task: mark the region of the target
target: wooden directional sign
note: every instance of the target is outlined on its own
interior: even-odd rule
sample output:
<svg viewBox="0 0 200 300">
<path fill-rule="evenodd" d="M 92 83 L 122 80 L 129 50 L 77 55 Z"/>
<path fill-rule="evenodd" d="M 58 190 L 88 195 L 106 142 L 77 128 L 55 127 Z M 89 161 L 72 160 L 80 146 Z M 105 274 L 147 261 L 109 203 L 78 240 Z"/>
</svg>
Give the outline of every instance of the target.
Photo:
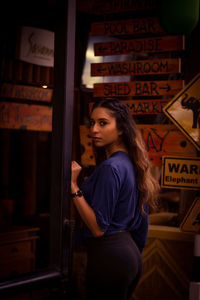
<svg viewBox="0 0 200 300">
<path fill-rule="evenodd" d="M 94 23 L 92 23 L 91 28 L 91 32 L 92 36 L 113 36 L 118 35 L 116 36 L 123 35 L 146 34 L 149 33 L 160 34 L 164 34 L 165 32 L 164 31 L 161 27 L 158 18 L 154 17 L 151 17 L 147 18 L 141 18 L 125 20 L 109 21 Z"/>
<path fill-rule="evenodd" d="M 138 127 L 141 131 L 143 138 L 145 142 L 148 153 L 153 165 L 161 165 L 162 156 L 167 155 L 181 155 L 193 157 L 196 157 L 196 149 L 192 144 L 188 142 L 184 135 L 173 125 L 162 125 L 158 124 L 154 125 L 150 124 L 150 125 L 144 124 L 146 125 L 138 125 Z"/>
<path fill-rule="evenodd" d="M 179 92 L 164 108 L 163 111 L 170 119 L 186 136 L 194 145 L 200 152 L 200 72 L 193 80 L 186 85 L 184 89 Z"/>
<path fill-rule="evenodd" d="M 131 114 L 134 115 L 139 115 L 154 114 L 158 114 L 162 113 L 162 109 L 168 102 L 168 100 L 166 99 L 149 99 L 147 100 L 124 100 L 123 103 L 124 101 L 127 105 Z"/>
<path fill-rule="evenodd" d="M 184 36 L 167 36 L 165 37 L 155 37 L 139 39 L 126 40 L 122 40 L 107 42 L 95 43 L 94 46 L 94 50 L 95 56 L 102 56 L 113 55 L 128 54 L 155 53 L 172 51 L 183 50 L 185 49 L 185 41 Z"/>
<path fill-rule="evenodd" d="M 82 153 L 81 156 L 81 164 L 84 165 L 96 165 L 92 147 L 92 141 L 89 130 L 86 126 L 82 125 L 80 127 L 80 140 Z"/>
<path fill-rule="evenodd" d="M 94 89 L 93 96 L 96 97 L 112 97 L 143 96 L 160 96 L 167 95 L 169 96 L 177 94 L 183 87 L 184 85 L 184 81 L 182 80 L 170 80 L 168 81 L 145 81 L 123 82 L 102 83 L 98 83 L 94 84 Z"/>
<path fill-rule="evenodd" d="M 92 6 L 92 12 L 95 14 L 108 14 L 119 13 L 128 11 L 128 12 L 132 11 L 145 10 L 150 10 L 156 8 L 158 8 L 158 4 L 160 0 L 146 0 L 132 1 L 122 0 L 118 1 L 114 0 L 87 0 L 83 1 L 78 1 L 78 8 L 88 13 L 88 9 L 89 11 L 91 6 Z"/>
<path fill-rule="evenodd" d="M 200 158 L 191 158 L 183 157 L 163 156 L 162 161 L 162 170 L 161 183 L 161 187 L 166 188 L 187 189 L 196 190 L 200 189 Z"/>
<path fill-rule="evenodd" d="M 92 63 L 91 66 L 91 76 L 109 76 L 138 75 L 144 75 L 161 74 L 176 73 L 180 73 L 181 71 L 181 59 L 175 58 L 177 59 L 162 59 L 140 60 L 128 61 L 118 62 L 96 63 Z"/>
<path fill-rule="evenodd" d="M 52 101 L 53 89 L 46 89 L 37 87 L 21 85 L 11 84 L 7 83 L 3 83 L 0 90 L 0 95 L 1 97 L 17 99 L 31 101 L 31 100 L 38 101 L 46 102 L 50 102 Z"/>
<path fill-rule="evenodd" d="M 192 144 L 188 142 L 184 135 L 173 125 L 147 125 L 137 125 L 141 132 L 144 139 L 151 163 L 153 165 L 162 166 L 162 155 L 180 155 L 180 153 L 183 155 L 187 155 L 191 157 L 196 157 L 196 149 Z M 94 165 L 95 163 L 93 154 L 92 149 L 92 143 L 89 130 L 86 126 L 80 126 L 80 136 L 82 148 L 84 150 L 82 156 L 82 161 L 83 165 Z"/>
<path fill-rule="evenodd" d="M 180 229 L 183 231 L 190 232 L 194 232 L 199 233 L 200 229 L 200 198 L 198 197 L 196 197 L 193 202 L 183 220 L 180 225 Z"/>
<path fill-rule="evenodd" d="M 47 106 L 37 105 L 24 104 L 5 102 L 0 102 L 0 128 L 15 129 L 31 130 L 48 131 L 52 131 L 52 108 Z"/>
<path fill-rule="evenodd" d="M 149 99 L 147 100 L 123 100 L 124 103 L 126 103 L 128 107 L 131 114 L 134 115 L 141 115 L 154 114 L 158 114 L 162 113 L 162 111 L 163 107 L 171 100 L 163 99 Z M 90 112 L 93 105 L 93 103 L 92 101 L 89 105 L 90 107 Z"/>
</svg>

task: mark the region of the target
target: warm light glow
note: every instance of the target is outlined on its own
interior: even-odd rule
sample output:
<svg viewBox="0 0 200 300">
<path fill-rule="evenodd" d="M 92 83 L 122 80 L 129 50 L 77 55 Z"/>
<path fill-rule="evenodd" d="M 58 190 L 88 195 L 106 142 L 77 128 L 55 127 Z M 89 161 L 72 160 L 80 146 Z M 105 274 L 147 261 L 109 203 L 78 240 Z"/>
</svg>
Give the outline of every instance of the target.
<svg viewBox="0 0 200 300">
<path fill-rule="evenodd" d="M 114 61 L 122 61 L 131 60 L 133 56 L 129 55 L 113 55 L 112 57 L 108 56 L 95 56 L 94 53 L 94 43 L 99 42 L 112 41 L 116 41 L 116 38 L 108 37 L 94 37 L 90 36 L 86 53 L 86 58 L 83 72 L 82 77 L 82 84 L 87 88 L 92 89 L 94 84 L 96 83 L 115 82 L 126 81 L 130 81 L 130 76 L 123 76 L 123 78 L 119 76 L 96 76 L 92 77 L 91 74 L 91 63 L 104 63 Z"/>
<path fill-rule="evenodd" d="M 46 85 L 42 85 L 42 89 L 43 87 L 45 89 L 49 87 Z"/>
</svg>

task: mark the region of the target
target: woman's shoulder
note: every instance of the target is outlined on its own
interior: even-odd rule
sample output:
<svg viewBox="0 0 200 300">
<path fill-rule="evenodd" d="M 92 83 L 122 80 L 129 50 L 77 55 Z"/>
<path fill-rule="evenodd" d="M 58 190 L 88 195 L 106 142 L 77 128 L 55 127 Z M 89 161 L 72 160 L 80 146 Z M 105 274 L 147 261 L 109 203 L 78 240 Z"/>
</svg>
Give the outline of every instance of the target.
<svg viewBox="0 0 200 300">
<path fill-rule="evenodd" d="M 123 169 L 130 168 L 131 165 L 132 167 L 132 163 L 129 157 L 125 152 L 121 151 L 116 151 L 118 152 L 113 153 L 108 159 L 104 161 L 101 165 L 102 168 L 110 168 L 117 172 L 118 172 Z"/>
</svg>

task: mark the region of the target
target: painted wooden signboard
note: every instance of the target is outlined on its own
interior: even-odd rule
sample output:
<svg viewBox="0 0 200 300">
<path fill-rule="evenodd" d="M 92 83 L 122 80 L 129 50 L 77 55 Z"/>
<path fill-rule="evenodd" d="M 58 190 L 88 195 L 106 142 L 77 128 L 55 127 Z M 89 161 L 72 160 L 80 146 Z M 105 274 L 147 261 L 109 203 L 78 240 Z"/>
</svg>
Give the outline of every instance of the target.
<svg viewBox="0 0 200 300">
<path fill-rule="evenodd" d="M 161 26 L 160 25 L 158 18 L 154 17 L 151 17 L 147 18 L 138 18 L 126 20 L 123 20 L 109 21 L 93 23 L 91 25 L 91 32 L 92 36 L 113 36 L 125 35 L 146 34 L 152 33 L 157 34 L 163 34 L 165 33 Z"/>
<path fill-rule="evenodd" d="M 94 52 L 95 56 L 102 56 L 113 55 L 128 54 L 155 53 L 172 51 L 183 50 L 185 49 L 185 41 L 184 36 L 168 36 L 164 37 L 156 37 L 144 38 L 128 40 L 121 40 L 106 42 L 94 43 Z"/>
<path fill-rule="evenodd" d="M 167 155 L 177 155 L 177 156 L 182 154 L 186 156 L 196 157 L 196 149 L 176 127 L 177 126 L 165 124 L 165 125 L 158 124 L 154 125 L 150 124 L 143 125 L 138 125 L 138 127 L 141 131 L 143 138 L 145 142 L 148 153 L 153 165 L 161 165 L 162 156 Z"/>
<path fill-rule="evenodd" d="M 141 0 L 133 1 L 122 0 L 118 1 L 114 0 L 89 0 L 88 4 L 84 1 L 82 1 L 83 3 L 81 7 L 84 11 L 88 12 L 92 2 L 92 12 L 95 14 L 102 14 L 119 13 L 128 11 L 128 12 L 132 11 L 149 10 L 156 8 L 158 8 L 158 4 L 160 0 Z"/>
<path fill-rule="evenodd" d="M 124 100 L 124 101 L 127 105 L 131 114 L 134 115 L 139 115 L 154 114 L 158 114 L 162 113 L 162 109 L 166 104 L 169 101 L 165 99 L 149 99 L 147 100 Z"/>
<path fill-rule="evenodd" d="M 162 170 L 161 183 L 161 187 L 166 188 L 187 189 L 196 190 L 200 189 L 200 158 L 175 157 L 173 156 L 163 156 L 162 161 Z"/>
<path fill-rule="evenodd" d="M 162 125 L 158 124 L 154 125 L 144 124 L 146 125 L 137 125 L 140 130 L 146 145 L 146 146 L 152 165 L 161 166 L 162 164 L 162 156 L 167 155 L 177 155 L 177 156 L 181 154 L 192 157 L 196 157 L 196 149 L 177 128 L 173 125 Z M 80 128 L 80 136 L 82 148 L 83 149 L 82 160 L 83 165 L 94 165 L 95 163 L 92 150 L 91 144 L 92 140 L 91 139 L 89 130 L 86 126 L 82 125 Z"/>
<path fill-rule="evenodd" d="M 172 59 L 166 58 L 168 59 L 160 59 L 142 60 L 126 61 L 118 62 L 96 63 L 92 63 L 91 66 L 91 76 L 113 76 L 134 75 L 150 75 L 176 73 L 180 73 L 181 71 L 181 59 L 175 58 L 177 59 Z"/>
<path fill-rule="evenodd" d="M 0 102 L 0 128 L 15 129 L 31 130 L 46 131 L 52 131 L 52 108 L 48 106 L 24 104 L 5 102 Z"/>
<path fill-rule="evenodd" d="M 80 125 L 80 141 L 82 153 L 81 156 L 81 164 L 84 165 L 91 165 L 91 166 L 96 164 L 95 161 L 95 160 L 92 147 L 92 141 L 89 130 L 85 125 Z"/>
<path fill-rule="evenodd" d="M 20 99 L 20 100 L 35 101 L 50 102 L 52 101 L 53 89 L 46 89 L 37 87 L 21 85 L 11 84 L 7 83 L 3 83 L 0 90 L 0 96 L 5 98 Z"/>
<path fill-rule="evenodd" d="M 158 96 L 167 95 L 169 96 L 177 94 L 183 87 L 184 85 L 184 81 L 182 80 L 170 80 L 166 81 L 145 81 L 123 82 L 102 83 L 98 83 L 94 84 L 93 96 L 96 97 L 122 97 L 133 96 L 131 97 L 138 96 Z"/>
<path fill-rule="evenodd" d="M 196 232 L 196 233 L 200 232 L 200 197 L 196 197 L 189 209 L 183 220 L 180 225 L 180 229 L 183 231 L 190 232 Z"/>
<path fill-rule="evenodd" d="M 162 110 L 169 101 L 170 100 L 164 99 L 150 99 L 146 100 L 123 100 L 124 103 L 126 103 L 128 107 L 131 114 L 134 115 L 141 115 L 158 114 L 162 113 Z M 92 101 L 89 105 L 91 112 L 91 110 L 93 103 Z"/>
<path fill-rule="evenodd" d="M 200 73 L 195 76 L 193 80 L 186 85 L 184 89 L 179 92 L 164 108 L 163 111 L 170 119 L 186 136 L 194 145 L 200 152 Z"/>
</svg>

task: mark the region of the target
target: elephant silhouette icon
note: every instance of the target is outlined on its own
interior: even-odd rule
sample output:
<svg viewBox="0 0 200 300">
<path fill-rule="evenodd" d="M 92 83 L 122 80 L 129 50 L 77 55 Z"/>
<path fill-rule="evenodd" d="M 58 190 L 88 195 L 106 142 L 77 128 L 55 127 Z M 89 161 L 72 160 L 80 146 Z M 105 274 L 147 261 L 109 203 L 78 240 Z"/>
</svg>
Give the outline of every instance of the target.
<svg viewBox="0 0 200 300">
<path fill-rule="evenodd" d="M 192 110 L 193 114 L 193 119 L 192 128 L 197 128 L 197 125 L 200 129 L 200 99 L 193 97 L 188 97 L 188 95 L 189 94 L 185 93 L 185 97 L 182 99 L 181 104 L 183 108 L 188 110 Z"/>
</svg>

